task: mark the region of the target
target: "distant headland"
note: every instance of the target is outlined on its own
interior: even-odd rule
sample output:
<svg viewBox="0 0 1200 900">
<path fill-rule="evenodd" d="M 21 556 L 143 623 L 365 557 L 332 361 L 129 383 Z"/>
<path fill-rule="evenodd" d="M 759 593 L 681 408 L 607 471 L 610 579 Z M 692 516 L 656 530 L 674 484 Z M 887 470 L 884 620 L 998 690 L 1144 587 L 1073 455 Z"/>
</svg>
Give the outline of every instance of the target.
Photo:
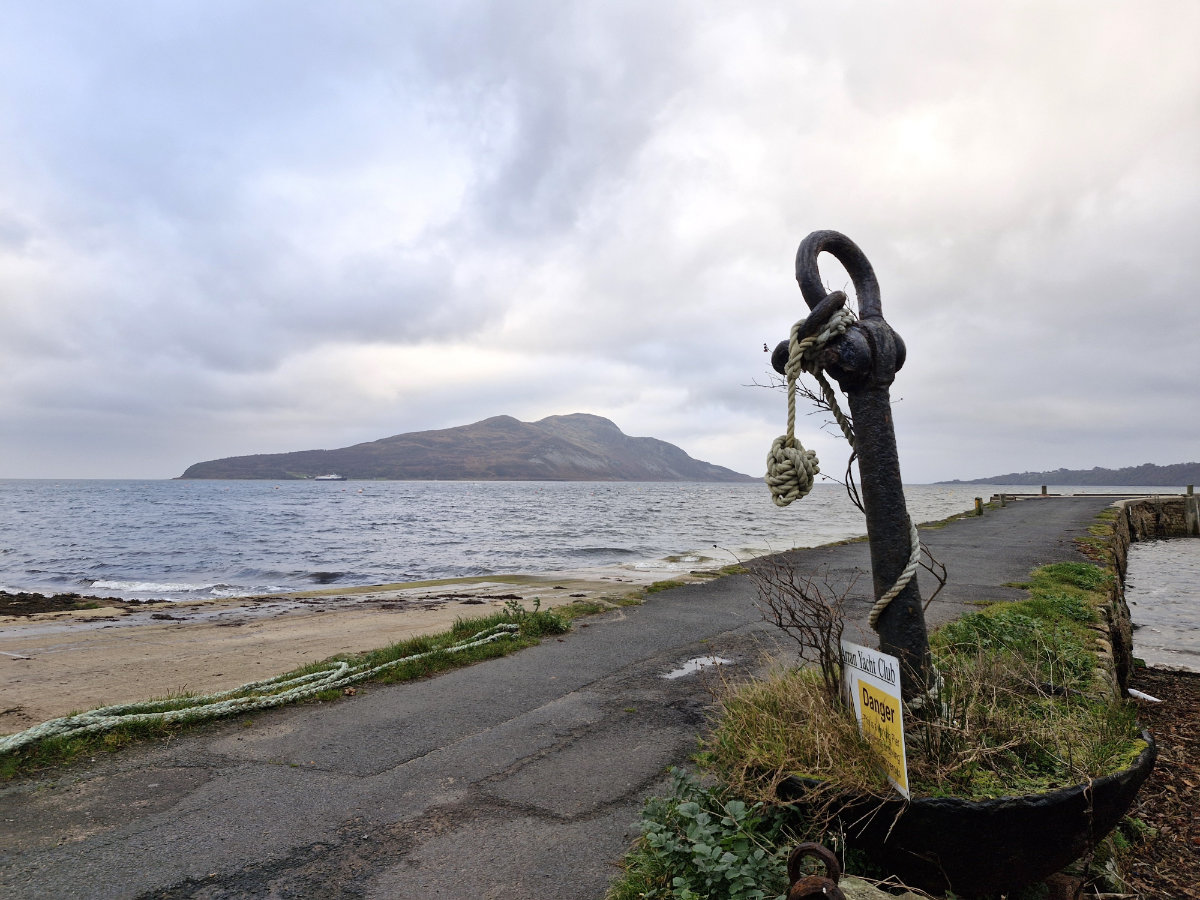
<svg viewBox="0 0 1200 900">
<path fill-rule="evenodd" d="M 1053 485 L 1068 485 L 1085 486 L 1096 485 L 1119 486 L 1160 486 L 1183 485 L 1200 483 L 1200 463 L 1192 462 L 1161 466 L 1148 463 L 1139 466 L 1114 469 L 1096 467 L 1089 470 L 1071 470 L 1063 468 L 1052 471 L 1012 473 L 984 478 L 937 482 L 943 484 Z"/>
<path fill-rule="evenodd" d="M 240 456 L 196 463 L 183 472 L 182 479 L 315 479 L 336 474 L 348 479 L 415 480 L 684 481 L 695 482 L 745 482 L 759 480 L 726 468 L 694 459 L 677 446 L 654 438 L 626 436 L 611 420 L 594 415 L 577 413 L 549 417 L 529 424 L 508 416 L 497 416 L 465 426 L 401 434 L 340 449 Z"/>
</svg>

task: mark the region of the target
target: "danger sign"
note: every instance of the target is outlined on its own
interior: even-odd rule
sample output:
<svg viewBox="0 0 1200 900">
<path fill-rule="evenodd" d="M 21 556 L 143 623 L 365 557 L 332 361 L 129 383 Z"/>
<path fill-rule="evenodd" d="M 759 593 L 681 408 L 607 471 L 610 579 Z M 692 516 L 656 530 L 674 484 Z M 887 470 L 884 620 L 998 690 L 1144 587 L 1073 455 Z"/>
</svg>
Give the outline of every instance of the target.
<svg viewBox="0 0 1200 900">
<path fill-rule="evenodd" d="M 844 689 L 852 703 L 861 732 L 872 745 L 881 758 L 890 781 L 903 796 L 909 798 L 903 724 L 903 709 L 900 692 L 898 660 L 894 657 L 847 641 L 841 641 Z"/>
</svg>

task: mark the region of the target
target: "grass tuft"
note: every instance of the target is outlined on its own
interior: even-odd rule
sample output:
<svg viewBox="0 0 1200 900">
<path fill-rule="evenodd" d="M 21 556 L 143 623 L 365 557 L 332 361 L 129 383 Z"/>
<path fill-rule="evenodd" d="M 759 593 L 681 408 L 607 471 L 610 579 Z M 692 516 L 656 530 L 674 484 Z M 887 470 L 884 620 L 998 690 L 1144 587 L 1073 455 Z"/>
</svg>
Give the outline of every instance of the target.
<svg viewBox="0 0 1200 900">
<path fill-rule="evenodd" d="M 642 589 L 643 595 L 648 595 L 680 587 L 684 586 L 685 582 L 677 580 L 662 580 L 651 583 Z"/>
<path fill-rule="evenodd" d="M 719 702 L 716 727 L 703 742 L 698 761 L 736 795 L 755 802 L 778 803 L 776 790 L 782 781 L 793 775 L 821 779 L 836 779 L 841 786 L 871 794 L 881 794 L 889 790 L 884 770 L 859 731 L 851 710 L 831 704 L 819 673 L 812 668 L 776 670 L 764 678 L 735 686 L 727 685 Z"/>
</svg>

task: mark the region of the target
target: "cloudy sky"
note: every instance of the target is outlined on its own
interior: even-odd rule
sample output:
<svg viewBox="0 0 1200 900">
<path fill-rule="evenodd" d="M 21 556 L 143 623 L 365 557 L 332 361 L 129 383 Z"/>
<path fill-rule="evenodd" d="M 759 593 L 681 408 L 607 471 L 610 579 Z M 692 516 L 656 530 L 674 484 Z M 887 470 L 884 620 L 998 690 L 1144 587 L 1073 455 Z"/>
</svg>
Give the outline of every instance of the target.
<svg viewBox="0 0 1200 900">
<path fill-rule="evenodd" d="M 698 457 L 756 475 L 786 419 L 784 394 L 752 385 L 768 377 L 766 354 L 806 310 L 792 276 L 796 245 L 813 229 L 840 229 L 865 249 L 882 284 L 884 314 L 909 347 L 892 392 L 903 473 L 909 482 L 1045 469 L 1200 460 L 1200 241 L 1200 4 L 1181 2 L 620 2 L 152 0 L 6 2 L 0 38 L 0 477 L 172 477 L 203 458 L 345 445 L 507 413 L 527 421 L 577 410 L 610 417 L 628 434 L 665 438 Z M 840 474 L 847 452 L 817 416 L 802 419 L 800 438 Z M 829 264 L 825 282 L 841 289 L 847 276 Z"/>
</svg>

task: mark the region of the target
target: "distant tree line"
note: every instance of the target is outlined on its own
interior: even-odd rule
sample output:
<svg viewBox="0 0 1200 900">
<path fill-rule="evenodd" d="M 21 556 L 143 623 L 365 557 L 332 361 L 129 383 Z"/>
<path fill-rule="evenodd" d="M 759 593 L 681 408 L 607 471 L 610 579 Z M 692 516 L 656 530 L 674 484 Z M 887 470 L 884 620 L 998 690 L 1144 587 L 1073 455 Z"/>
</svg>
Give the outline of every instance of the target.
<svg viewBox="0 0 1200 900">
<path fill-rule="evenodd" d="M 1200 483 L 1200 463 L 1191 462 L 1162 466 L 1147 463 L 1139 466 L 1114 469 L 1096 467 L 1089 470 L 1073 470 L 1062 468 L 1052 471 L 1012 473 L 984 478 L 943 482 L 950 484 L 1006 484 L 1029 485 L 1033 484 L 1095 486 L 1101 485 L 1124 486 L 1180 486 Z"/>
</svg>

